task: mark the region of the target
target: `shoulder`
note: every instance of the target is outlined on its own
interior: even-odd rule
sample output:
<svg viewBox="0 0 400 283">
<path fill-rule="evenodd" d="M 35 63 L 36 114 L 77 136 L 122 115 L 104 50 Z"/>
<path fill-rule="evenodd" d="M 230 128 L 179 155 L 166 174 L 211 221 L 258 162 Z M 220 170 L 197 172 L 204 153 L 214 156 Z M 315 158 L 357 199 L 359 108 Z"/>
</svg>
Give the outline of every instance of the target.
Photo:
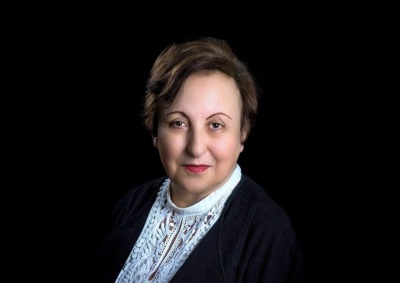
<svg viewBox="0 0 400 283">
<path fill-rule="evenodd" d="M 157 195 L 158 190 L 163 183 L 166 179 L 166 177 L 161 177 L 159 178 L 153 179 L 138 185 L 130 189 L 125 195 L 120 198 L 115 206 L 113 211 L 112 216 L 117 217 L 122 217 L 124 218 L 136 213 L 148 205 L 151 205 L 154 201 Z"/>
<path fill-rule="evenodd" d="M 264 187 L 260 186 L 259 184 L 246 174 L 242 174 L 242 178 L 238 184 L 235 193 L 238 197 L 235 199 L 239 199 L 244 202 L 247 202 L 253 206 L 258 203 L 262 203 L 264 207 L 268 206 L 272 206 L 272 209 L 278 208 L 278 204 L 276 202 L 267 191 Z"/>
<path fill-rule="evenodd" d="M 158 189 L 163 183 L 166 179 L 166 177 L 161 177 L 159 178 L 153 179 L 146 182 L 140 184 L 130 189 L 122 198 L 125 202 L 129 202 L 133 200 L 139 200 L 143 198 L 147 198 L 157 192 Z"/>
<path fill-rule="evenodd" d="M 240 208 L 242 212 L 247 211 L 248 218 L 246 219 L 253 225 L 257 227 L 256 230 L 263 230 L 274 231 L 277 233 L 282 233 L 290 238 L 295 237 L 294 234 L 292 225 L 288 215 L 281 205 L 270 195 L 266 189 L 261 186 L 249 176 L 243 174 L 242 178 L 237 187 L 235 194 L 232 199 L 232 206 Z"/>
<path fill-rule="evenodd" d="M 221 238 L 225 239 L 221 249 L 224 254 L 230 254 L 231 247 L 236 247 L 236 254 L 242 253 L 239 265 L 239 273 L 244 277 L 248 276 L 252 278 L 252 282 L 256 282 L 258 278 L 267 278 L 274 274 L 288 276 L 291 274 L 296 277 L 297 272 L 302 272 L 303 260 L 302 249 L 297 239 L 297 237 L 288 215 L 284 209 L 271 196 L 266 189 L 261 186 L 250 177 L 242 174 L 241 180 L 227 201 L 220 226 Z"/>
</svg>

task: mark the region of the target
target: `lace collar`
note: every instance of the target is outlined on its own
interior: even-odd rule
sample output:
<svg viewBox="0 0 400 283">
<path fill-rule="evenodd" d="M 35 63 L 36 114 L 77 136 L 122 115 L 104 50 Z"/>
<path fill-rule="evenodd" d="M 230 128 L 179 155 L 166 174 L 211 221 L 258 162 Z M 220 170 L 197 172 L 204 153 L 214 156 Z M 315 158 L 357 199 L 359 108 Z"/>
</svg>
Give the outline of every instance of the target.
<svg viewBox="0 0 400 283">
<path fill-rule="evenodd" d="M 235 169 L 230 177 L 220 188 L 216 190 L 206 197 L 197 203 L 191 206 L 183 208 L 176 206 L 172 201 L 170 194 L 170 180 L 169 178 L 164 181 L 161 191 L 167 190 L 167 202 L 172 208 L 175 211 L 182 214 L 200 214 L 208 211 L 224 196 L 230 194 L 239 182 L 241 178 L 241 169 L 238 163 Z"/>
</svg>

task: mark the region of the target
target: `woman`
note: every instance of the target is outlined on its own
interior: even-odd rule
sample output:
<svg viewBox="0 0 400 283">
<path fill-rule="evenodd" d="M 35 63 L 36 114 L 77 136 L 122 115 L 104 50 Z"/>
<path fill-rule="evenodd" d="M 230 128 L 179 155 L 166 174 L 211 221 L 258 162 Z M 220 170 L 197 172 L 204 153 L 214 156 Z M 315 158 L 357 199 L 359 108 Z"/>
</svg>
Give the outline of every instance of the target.
<svg viewBox="0 0 400 283">
<path fill-rule="evenodd" d="M 143 113 L 145 125 L 152 137 L 167 176 L 146 183 L 132 189 L 117 205 L 112 216 L 112 229 L 101 250 L 100 275 L 105 282 L 302 282 L 302 254 L 288 216 L 260 186 L 242 172 L 237 162 L 253 124 L 257 111 L 257 89 L 253 78 L 244 63 L 239 60 L 225 41 L 212 38 L 202 38 L 197 40 L 174 44 L 162 51 L 152 67 L 145 96 Z"/>
</svg>

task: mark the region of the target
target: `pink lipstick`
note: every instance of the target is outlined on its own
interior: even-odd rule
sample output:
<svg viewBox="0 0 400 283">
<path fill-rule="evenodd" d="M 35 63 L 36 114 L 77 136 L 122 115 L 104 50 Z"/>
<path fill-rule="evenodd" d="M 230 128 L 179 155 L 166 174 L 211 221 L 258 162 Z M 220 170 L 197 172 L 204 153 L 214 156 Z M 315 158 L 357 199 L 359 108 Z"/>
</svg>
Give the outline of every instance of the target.
<svg viewBox="0 0 400 283">
<path fill-rule="evenodd" d="M 184 165 L 185 168 L 189 171 L 193 173 L 200 173 L 206 170 L 210 166 L 205 165 L 201 165 L 187 164 L 189 165 Z"/>
</svg>

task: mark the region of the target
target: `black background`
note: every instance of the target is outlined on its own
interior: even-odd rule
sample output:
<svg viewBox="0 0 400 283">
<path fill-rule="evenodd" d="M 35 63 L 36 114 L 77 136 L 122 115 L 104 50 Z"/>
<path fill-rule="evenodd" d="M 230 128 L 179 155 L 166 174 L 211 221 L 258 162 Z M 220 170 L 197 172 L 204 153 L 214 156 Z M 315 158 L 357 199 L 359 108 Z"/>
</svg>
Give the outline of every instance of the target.
<svg viewBox="0 0 400 283">
<path fill-rule="evenodd" d="M 26 201 L 32 207 L 30 223 L 34 223 L 34 234 L 29 245 L 34 247 L 34 254 L 41 254 L 45 257 L 36 261 L 41 267 L 34 272 L 52 272 L 64 278 L 85 278 L 87 267 L 94 258 L 102 238 L 106 219 L 117 200 L 132 187 L 164 173 L 150 136 L 144 129 L 139 114 L 147 77 L 153 62 L 162 49 L 171 43 L 201 36 L 213 36 L 227 40 L 235 52 L 249 67 L 262 91 L 259 116 L 239 161 L 243 171 L 265 188 L 288 213 L 302 245 L 307 259 L 310 282 L 326 282 L 351 269 L 352 252 L 344 249 L 353 239 L 348 230 L 354 214 L 347 214 L 352 199 L 356 194 L 349 179 L 353 174 L 352 136 L 354 132 L 349 116 L 355 101 L 349 84 L 354 66 L 354 35 L 349 27 L 340 27 L 340 20 L 333 21 L 307 14 L 285 14 L 277 20 L 264 19 L 267 15 L 257 16 L 255 21 L 244 21 L 238 16 L 227 19 L 214 16 L 208 22 L 188 15 L 183 18 L 163 19 L 151 26 L 152 16 L 141 22 L 132 16 L 105 13 L 97 14 L 87 12 L 82 16 L 70 15 L 58 19 L 56 14 L 35 26 L 24 25 L 24 44 L 30 44 L 29 54 L 21 53 L 28 63 L 28 70 L 34 78 L 28 81 L 34 92 L 21 100 L 21 112 L 32 113 L 24 122 L 28 129 L 26 137 L 29 141 L 25 166 L 30 168 L 27 180 L 32 188 Z"/>
</svg>

